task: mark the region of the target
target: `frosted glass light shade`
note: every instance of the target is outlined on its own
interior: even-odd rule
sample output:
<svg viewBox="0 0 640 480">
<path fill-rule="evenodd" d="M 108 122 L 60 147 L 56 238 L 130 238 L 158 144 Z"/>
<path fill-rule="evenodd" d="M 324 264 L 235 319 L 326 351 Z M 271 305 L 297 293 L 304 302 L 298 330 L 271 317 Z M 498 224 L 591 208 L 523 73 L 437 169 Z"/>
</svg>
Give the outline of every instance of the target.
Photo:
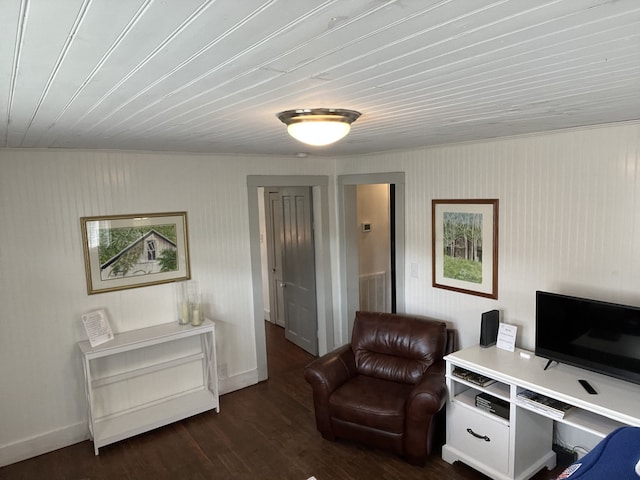
<svg viewBox="0 0 640 480">
<path fill-rule="evenodd" d="M 321 146 L 330 144 L 335 142 L 346 136 L 349 132 L 351 127 L 348 123 L 333 121 L 323 121 L 311 120 L 290 124 L 287 128 L 289 134 L 296 139 L 302 142 L 310 145 Z"/>
<path fill-rule="evenodd" d="M 351 123 L 359 117 L 360 113 L 352 110 L 317 108 L 319 109 L 309 109 L 291 110 L 282 112 L 277 115 L 280 120 L 287 125 L 287 130 L 292 137 L 306 144 L 317 146 L 321 146 L 328 145 L 337 141 L 346 136 L 349 132 L 351 127 Z"/>
</svg>

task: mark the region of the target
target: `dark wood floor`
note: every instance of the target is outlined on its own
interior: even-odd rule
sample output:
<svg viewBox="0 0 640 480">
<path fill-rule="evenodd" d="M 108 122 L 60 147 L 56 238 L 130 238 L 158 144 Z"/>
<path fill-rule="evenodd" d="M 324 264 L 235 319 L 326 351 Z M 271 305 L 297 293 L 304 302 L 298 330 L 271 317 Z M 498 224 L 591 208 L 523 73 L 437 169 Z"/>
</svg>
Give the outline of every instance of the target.
<svg viewBox="0 0 640 480">
<path fill-rule="evenodd" d="M 313 357 L 285 340 L 282 329 L 267 322 L 269 380 L 221 397 L 221 413 L 208 412 L 151 432 L 101 448 L 99 456 L 94 456 L 92 443 L 87 441 L 5 467 L 0 468 L 0 480 L 36 479 L 59 480 L 111 479 L 134 480 L 193 479 L 257 479 L 304 480 L 313 475 L 319 480 L 339 479 L 344 480 L 400 479 L 407 480 L 487 480 L 484 476 L 462 464 L 450 465 L 440 459 L 438 451 L 433 454 L 425 467 L 412 466 L 392 455 L 343 441 L 331 442 L 323 440 L 315 429 L 310 389 L 302 377 L 302 369 Z M 556 478 L 551 472 L 544 471 L 535 476 L 536 480 Z"/>
</svg>

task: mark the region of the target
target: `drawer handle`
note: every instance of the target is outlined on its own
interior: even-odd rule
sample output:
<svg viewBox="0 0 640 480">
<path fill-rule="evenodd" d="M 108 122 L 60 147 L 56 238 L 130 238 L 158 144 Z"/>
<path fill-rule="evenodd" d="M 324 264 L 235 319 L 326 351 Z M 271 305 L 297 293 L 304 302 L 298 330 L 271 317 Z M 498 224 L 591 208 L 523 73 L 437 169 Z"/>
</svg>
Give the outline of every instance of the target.
<svg viewBox="0 0 640 480">
<path fill-rule="evenodd" d="M 485 440 L 486 442 L 490 442 L 490 438 L 488 436 L 484 435 L 482 436 L 474 432 L 471 428 L 467 428 L 467 432 L 473 436 L 479 439 Z"/>
</svg>

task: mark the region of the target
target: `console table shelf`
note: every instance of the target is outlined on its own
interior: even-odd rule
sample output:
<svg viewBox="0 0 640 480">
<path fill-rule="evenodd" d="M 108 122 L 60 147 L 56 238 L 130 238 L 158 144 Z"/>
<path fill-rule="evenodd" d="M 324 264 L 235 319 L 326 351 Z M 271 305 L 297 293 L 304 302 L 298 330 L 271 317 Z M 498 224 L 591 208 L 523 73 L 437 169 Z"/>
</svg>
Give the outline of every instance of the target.
<svg viewBox="0 0 640 480">
<path fill-rule="evenodd" d="M 544 371 L 546 360 L 522 349 L 510 352 L 493 347 L 485 348 L 474 346 L 446 356 L 449 399 L 447 410 L 447 439 L 442 451 L 442 458 L 449 463 L 460 460 L 494 479 L 507 480 L 527 480 L 543 467 L 551 468 L 555 467 L 555 454 L 552 450 L 553 434 L 553 422 L 559 422 L 602 438 L 617 428 L 626 425 L 640 426 L 640 412 L 637 407 L 640 397 L 640 386 L 564 364 L 556 364 Z M 529 390 L 571 405 L 562 419 L 556 419 L 551 415 L 522 403 L 516 396 L 523 390 Z M 481 392 L 508 403 L 508 420 L 476 405 L 476 396 Z M 467 381 L 452 372 L 458 368 L 496 381 L 483 387 Z M 589 395 L 578 382 L 578 379 L 585 379 L 595 387 L 598 395 Z"/>
<path fill-rule="evenodd" d="M 215 323 L 207 319 L 199 326 L 164 324 L 137 330 L 116 334 L 114 340 L 92 348 L 88 341 L 79 342 L 78 346 L 82 354 L 85 379 L 85 389 L 88 405 L 89 428 L 96 456 L 101 447 L 127 438 L 212 409 L 219 411 L 219 398 L 215 349 Z M 178 384 L 172 391 L 166 384 L 171 382 L 158 382 L 154 375 L 170 374 L 172 369 L 186 368 L 190 371 L 197 366 L 202 373 L 199 383 L 186 387 Z M 114 387 L 116 392 L 136 390 L 130 383 L 138 380 L 142 382 L 139 388 L 145 395 L 132 395 L 138 402 L 128 399 L 126 408 L 105 413 L 114 399 L 114 392 L 101 394 L 103 388 Z M 109 363 L 118 356 L 135 352 L 138 362 L 123 371 L 109 373 Z M 199 352 L 172 352 L 178 341 L 198 336 L 200 340 Z M 164 352 L 152 351 L 158 346 L 162 346 Z M 158 387 L 157 395 L 152 389 Z"/>
</svg>

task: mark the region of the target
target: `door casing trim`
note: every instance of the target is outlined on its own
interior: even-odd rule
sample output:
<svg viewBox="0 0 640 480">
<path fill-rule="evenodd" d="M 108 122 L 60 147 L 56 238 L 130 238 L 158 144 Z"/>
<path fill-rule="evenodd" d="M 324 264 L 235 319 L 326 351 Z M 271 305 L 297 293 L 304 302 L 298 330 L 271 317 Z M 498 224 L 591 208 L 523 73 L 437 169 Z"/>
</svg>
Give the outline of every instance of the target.
<svg viewBox="0 0 640 480">
<path fill-rule="evenodd" d="M 315 248 L 316 287 L 318 330 L 318 348 L 321 355 L 335 348 L 334 333 L 333 306 L 331 284 L 331 267 L 329 225 L 329 177 L 321 175 L 306 176 L 302 175 L 247 175 L 247 182 L 252 288 L 254 317 L 255 341 L 258 381 L 266 380 L 268 375 L 264 321 L 264 305 L 262 289 L 262 276 L 260 243 L 258 187 L 274 187 L 305 186 L 312 187 Z"/>
<path fill-rule="evenodd" d="M 349 341 L 356 310 L 359 304 L 358 267 L 358 250 L 356 230 L 352 228 L 347 228 L 347 224 L 356 225 L 356 185 L 375 184 L 395 184 L 395 258 L 396 280 L 396 312 L 405 313 L 405 172 L 389 172 L 387 173 L 351 174 L 337 176 L 338 190 L 338 210 L 340 230 L 339 240 L 341 292 L 344 300 L 341 305 L 341 342 L 345 343 Z"/>
</svg>

